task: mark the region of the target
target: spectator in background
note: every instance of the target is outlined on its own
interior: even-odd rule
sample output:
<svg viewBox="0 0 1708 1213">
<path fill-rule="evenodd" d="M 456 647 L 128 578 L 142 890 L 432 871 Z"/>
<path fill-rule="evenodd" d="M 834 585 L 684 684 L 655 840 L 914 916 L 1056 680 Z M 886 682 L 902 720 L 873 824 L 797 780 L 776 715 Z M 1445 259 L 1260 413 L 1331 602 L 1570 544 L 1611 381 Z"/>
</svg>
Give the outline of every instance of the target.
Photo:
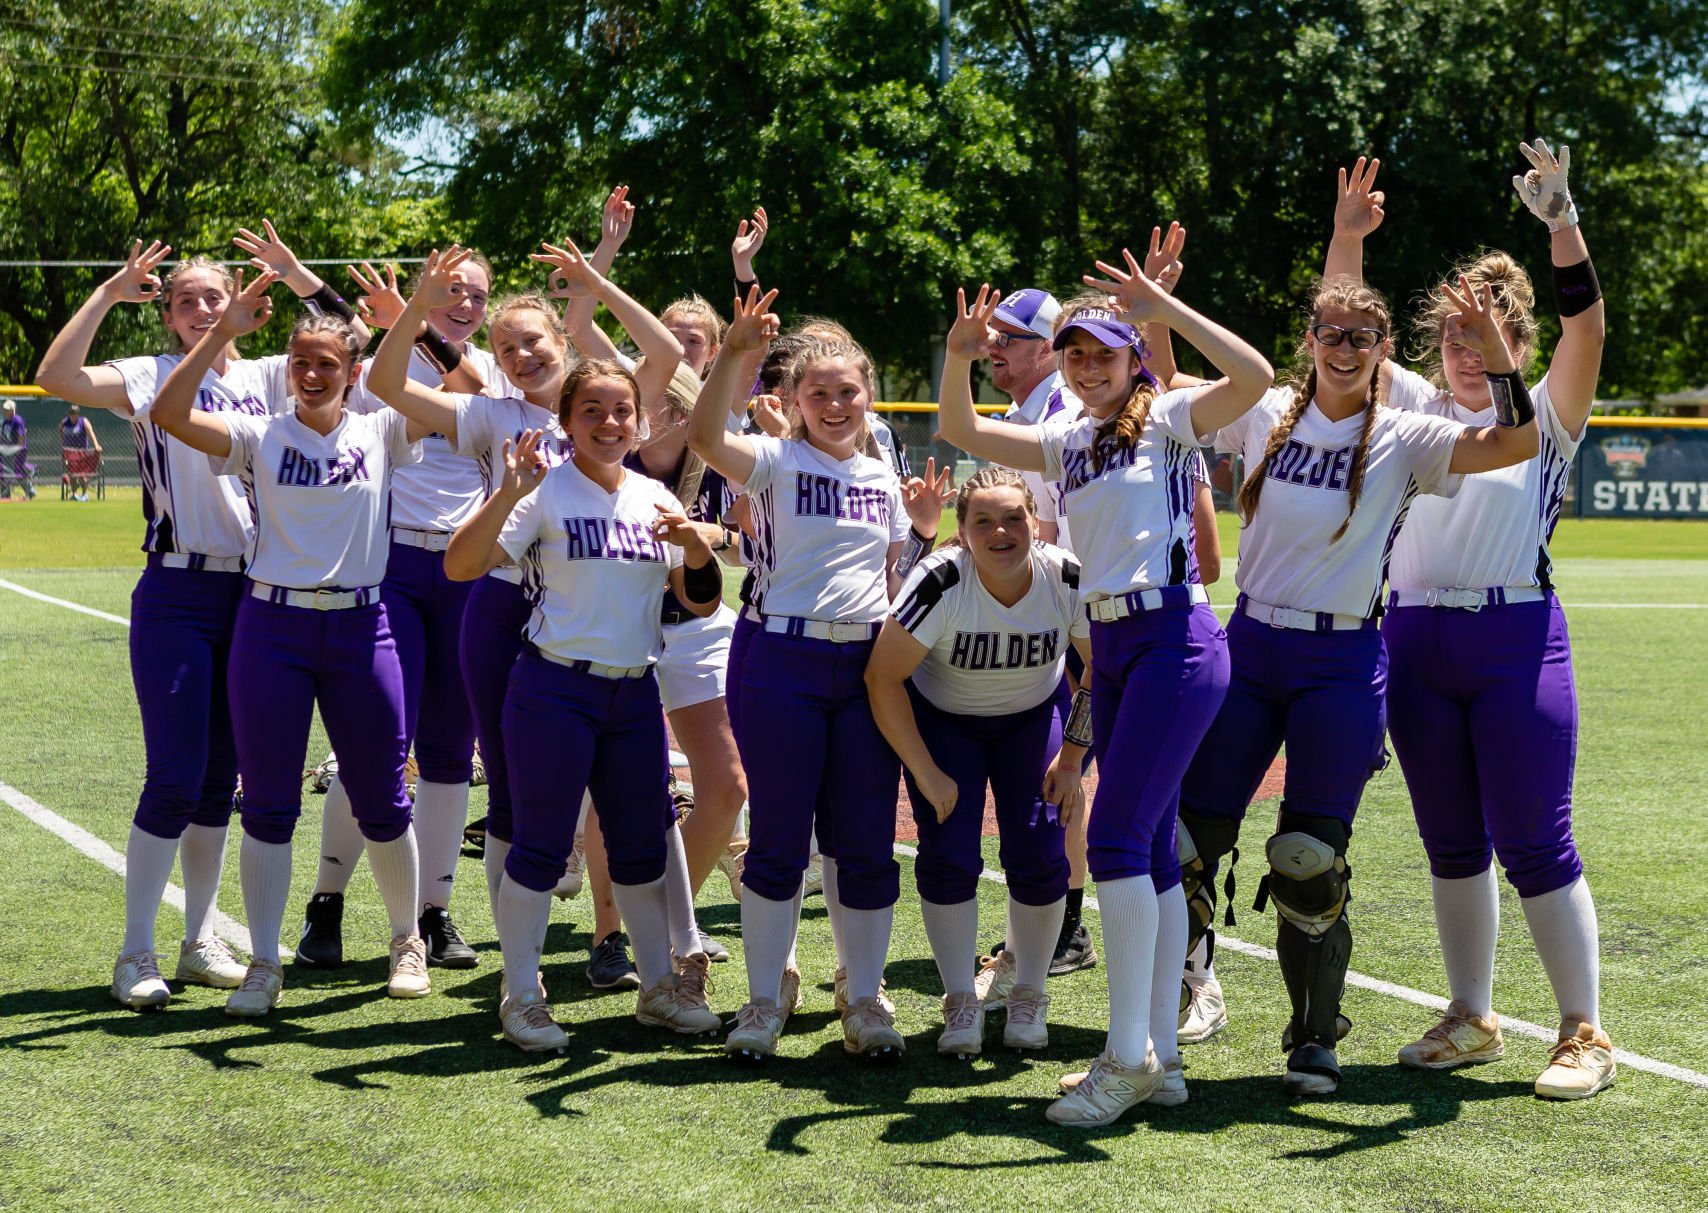
<svg viewBox="0 0 1708 1213">
<path fill-rule="evenodd" d="M 71 403 L 66 419 L 60 423 L 63 464 L 73 500 L 87 502 L 89 481 L 100 464 L 102 449 L 89 420 L 81 415 L 80 406 Z"/>
<path fill-rule="evenodd" d="M 31 466 L 28 462 L 27 426 L 23 418 L 17 414 L 14 402 L 8 399 L 0 403 L 0 499 L 10 499 L 13 481 L 20 482 L 27 500 L 35 497 Z"/>
</svg>

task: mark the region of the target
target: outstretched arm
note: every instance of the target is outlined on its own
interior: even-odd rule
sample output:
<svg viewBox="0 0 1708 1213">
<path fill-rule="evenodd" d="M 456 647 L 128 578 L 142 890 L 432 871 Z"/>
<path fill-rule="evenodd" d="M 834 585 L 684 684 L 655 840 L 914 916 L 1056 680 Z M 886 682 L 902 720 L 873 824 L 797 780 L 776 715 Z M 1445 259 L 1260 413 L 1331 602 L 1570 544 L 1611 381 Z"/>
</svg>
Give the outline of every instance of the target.
<svg viewBox="0 0 1708 1213">
<path fill-rule="evenodd" d="M 753 287 L 745 300 L 736 299 L 734 317 L 708 376 L 701 389 L 690 418 L 687 439 L 689 445 L 707 464 L 731 481 L 745 483 L 753 473 L 755 463 L 754 444 L 748 437 L 730 432 L 724 423 L 738 394 L 744 402 L 757 365 L 779 325 L 778 317 L 768 310 L 778 296 L 775 289 L 761 297 L 757 287 Z"/>
<path fill-rule="evenodd" d="M 566 333 L 584 357 L 614 358 L 618 351 L 609 338 L 593 321 L 598 301 L 594 294 L 573 294 L 560 274 L 554 272 L 548 284 L 553 297 L 567 299 L 563 320 Z M 619 184 L 609 194 L 603 206 L 600 239 L 588 261 L 599 274 L 609 278 L 618 252 L 631 232 L 636 208 L 628 200 L 629 186 Z"/>
<path fill-rule="evenodd" d="M 258 234 L 246 228 L 240 228 L 232 243 L 251 256 L 251 262 L 257 269 L 273 271 L 286 285 L 314 311 L 338 316 L 346 321 L 356 333 L 360 345 L 365 347 L 372 335 L 353 308 L 314 272 L 304 265 L 278 235 L 270 220 L 262 219 L 264 234 Z"/>
<path fill-rule="evenodd" d="M 533 260 L 554 266 L 561 276 L 572 299 L 585 295 L 603 303 L 639 347 L 643 359 L 634 372 L 643 407 L 663 396 L 684 354 L 681 345 L 660 320 L 596 270 L 571 241 L 566 240 L 562 247 L 543 242 L 544 254 L 532 254 Z"/>
<path fill-rule="evenodd" d="M 1153 227 L 1150 245 L 1144 264 L 1144 273 L 1170 295 L 1174 293 L 1183 271 L 1180 255 L 1186 241 L 1186 230 L 1177 222 L 1172 222 L 1165 238 L 1160 227 Z M 1172 347 L 1172 332 L 1164 325 L 1156 324 L 1148 327 L 1146 335 L 1149 350 L 1145 361 L 1154 378 L 1168 391 L 1201 385 L 1206 380 L 1180 373 Z"/>
<path fill-rule="evenodd" d="M 159 301 L 162 280 L 154 271 L 172 249 L 153 240 L 145 250 L 140 239 L 134 242 L 124 266 L 89 297 L 50 345 L 37 372 L 36 383 L 54 396 L 82 406 L 129 411 L 130 403 L 122 375 L 114 366 L 85 365 L 96 334 L 107 313 L 120 303 L 150 303 Z"/>
<path fill-rule="evenodd" d="M 455 245 L 443 254 L 435 249 L 429 256 L 418 288 L 394 326 L 388 330 L 368 369 L 367 389 L 415 423 L 427 426 L 426 433 L 442 433 L 456 445 L 456 401 L 452 393 L 429 387 L 410 378 L 408 366 L 413 344 L 412 336 L 425 322 L 430 310 L 451 303 L 461 289 L 453 273 L 470 255 Z"/>
<path fill-rule="evenodd" d="M 175 368 L 160 388 L 149 416 L 157 426 L 194 449 L 223 459 L 230 454 L 232 445 L 229 429 L 221 413 L 193 410 L 193 405 L 200 383 L 226 346 L 237 338 L 260 329 L 272 316 L 272 303 L 265 293 L 279 278 L 272 270 L 262 271 L 248 287 L 244 288 L 241 268 L 234 277 L 239 290 L 217 322 Z"/>
<path fill-rule="evenodd" d="M 969 308 L 963 287 L 957 289 L 955 318 L 948 335 L 939 394 L 939 429 L 943 439 L 976 457 L 1021 470 L 1044 472 L 1046 467 L 1036 428 L 986 419 L 978 415 L 972 404 L 971 364 L 987 356 L 993 337 L 991 322 L 1002 295 L 983 283 L 973 304 Z"/>
</svg>

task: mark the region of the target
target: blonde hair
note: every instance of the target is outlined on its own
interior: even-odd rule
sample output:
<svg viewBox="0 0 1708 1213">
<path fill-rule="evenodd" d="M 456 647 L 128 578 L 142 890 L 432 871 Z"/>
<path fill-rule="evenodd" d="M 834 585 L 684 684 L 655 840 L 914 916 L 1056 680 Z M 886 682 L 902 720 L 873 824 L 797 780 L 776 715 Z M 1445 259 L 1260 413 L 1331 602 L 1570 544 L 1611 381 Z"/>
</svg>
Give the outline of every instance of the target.
<svg viewBox="0 0 1708 1213">
<path fill-rule="evenodd" d="M 674 421 L 686 423 L 691 416 L 701 388 L 701 379 L 683 362 L 678 365 L 660 401 L 667 415 Z M 704 460 L 690 448 L 685 448 L 684 462 L 672 490 L 685 507 L 690 509 L 699 492 L 706 468 Z"/>
<path fill-rule="evenodd" d="M 659 320 L 666 325 L 673 319 L 680 319 L 701 328 L 709 346 L 716 346 L 721 343 L 727 327 L 722 317 L 710 302 L 696 293 L 677 300 L 668 305 L 660 315 Z"/>
<path fill-rule="evenodd" d="M 869 425 L 870 399 L 873 392 L 874 372 L 870 357 L 862 347 L 851 341 L 837 341 L 812 338 L 808 340 L 787 364 L 780 386 L 784 395 L 794 397 L 801 380 L 810 368 L 823 362 L 841 360 L 851 364 L 864 383 L 868 394 L 867 412 L 862 418 L 855 445 L 855 449 L 882 461 L 884 456 Z M 790 440 L 803 440 L 806 435 L 806 423 L 797 403 L 794 407 L 790 435 Z M 816 322 L 839 329 L 832 321 Z"/>
<path fill-rule="evenodd" d="M 1259 505 L 1270 461 L 1284 448 L 1300 418 L 1315 396 L 1317 385 L 1315 362 L 1305 341 L 1301 341 L 1287 381 L 1294 393 L 1290 409 L 1269 433 L 1263 457 L 1241 486 L 1237 502 L 1244 522 L 1249 525 Z M 1349 275 L 1320 281 L 1312 293 L 1308 311 L 1312 324 L 1328 309 L 1357 311 L 1370 317 L 1386 337 L 1391 331 L 1391 310 L 1381 293 Z M 1368 461 L 1368 448 L 1380 402 L 1380 361 L 1372 367 L 1363 420 L 1348 476 L 1348 514 L 1329 542 L 1334 543 L 1345 533 L 1359 501 Z"/>
<path fill-rule="evenodd" d="M 550 300 L 536 292 L 525 292 L 506 296 L 489 308 L 487 324 L 489 333 L 494 333 L 514 313 L 523 311 L 536 312 L 543 317 L 548 331 L 567 353 L 569 348 L 569 342 L 557 310 Z"/>
<path fill-rule="evenodd" d="M 187 352 L 188 348 L 168 321 L 173 290 L 182 276 L 195 270 L 206 270 L 217 276 L 227 293 L 228 301 L 237 294 L 235 280 L 230 268 L 201 255 L 197 255 L 181 261 L 163 276 L 159 302 L 160 316 L 173 352 Z"/>
<path fill-rule="evenodd" d="M 1462 275 L 1476 291 L 1489 287 L 1500 322 L 1519 348 L 1513 351 L 1520 372 L 1527 371 L 1535 356 L 1538 326 L 1535 314 L 1535 289 L 1529 274 L 1512 255 L 1495 249 L 1476 257 L 1462 260 L 1451 269 L 1445 281 L 1456 289 Z M 1450 394 L 1442 361 L 1441 346 L 1447 322 L 1459 309 L 1438 289 L 1422 301 L 1422 307 L 1413 322 L 1414 357 L 1437 387 Z"/>
</svg>

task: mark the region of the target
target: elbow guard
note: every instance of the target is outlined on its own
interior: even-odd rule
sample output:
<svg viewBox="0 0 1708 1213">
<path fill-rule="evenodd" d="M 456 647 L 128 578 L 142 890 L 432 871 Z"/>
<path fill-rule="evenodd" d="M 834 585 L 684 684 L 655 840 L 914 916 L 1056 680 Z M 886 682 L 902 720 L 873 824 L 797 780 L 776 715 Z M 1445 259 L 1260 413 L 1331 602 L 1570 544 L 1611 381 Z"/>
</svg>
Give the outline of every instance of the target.
<svg viewBox="0 0 1708 1213">
<path fill-rule="evenodd" d="M 424 326 L 423 336 L 417 343 L 430 360 L 438 366 L 442 375 L 448 375 L 459 365 L 463 358 L 462 350 L 453 345 L 429 326 Z"/>
<path fill-rule="evenodd" d="M 1557 307 L 1562 318 L 1570 318 L 1586 311 L 1602 298 L 1601 288 L 1591 260 L 1587 258 L 1583 261 L 1569 266 L 1554 266 L 1552 272 Z"/>
<path fill-rule="evenodd" d="M 684 566 L 684 590 L 690 602 L 698 605 L 713 601 L 720 597 L 723 589 L 723 580 L 719 563 L 714 559 L 699 567 Z"/>
<path fill-rule="evenodd" d="M 1520 374 L 1516 370 L 1503 374 L 1484 371 L 1491 397 L 1496 413 L 1497 424 L 1503 428 L 1518 428 L 1534 420 L 1535 414 L 1534 404 Z"/>
<path fill-rule="evenodd" d="M 317 315 L 329 315 L 338 317 L 348 323 L 352 323 L 357 319 L 355 310 L 329 285 L 323 282 L 311 295 L 304 297 L 303 302 L 308 309 Z"/>
</svg>

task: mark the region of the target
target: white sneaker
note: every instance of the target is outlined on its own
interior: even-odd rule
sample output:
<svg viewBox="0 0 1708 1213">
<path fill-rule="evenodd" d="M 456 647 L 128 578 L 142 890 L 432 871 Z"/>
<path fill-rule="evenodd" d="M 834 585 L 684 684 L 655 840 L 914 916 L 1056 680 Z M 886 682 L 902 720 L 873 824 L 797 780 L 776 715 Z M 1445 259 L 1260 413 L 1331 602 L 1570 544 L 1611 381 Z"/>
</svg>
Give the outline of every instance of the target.
<svg viewBox="0 0 1708 1213">
<path fill-rule="evenodd" d="M 333 778 L 337 775 L 339 768 L 338 760 L 335 754 L 329 754 L 325 760 L 310 770 L 307 774 L 312 790 L 324 794 L 328 789 Z"/>
<path fill-rule="evenodd" d="M 680 1034 L 695 1035 L 718 1032 L 722 1027 L 722 1020 L 709 1009 L 705 992 L 709 983 L 704 971 L 710 967 L 703 953 L 696 953 L 679 961 L 679 972 L 667 975 L 652 987 L 641 992 L 637 1002 L 636 1019 L 643 1024 L 668 1028 Z"/>
<path fill-rule="evenodd" d="M 775 1055 L 786 1017 L 777 1004 L 768 999 L 755 999 L 746 1004 L 738 1013 L 734 1025 L 725 1040 L 725 1053 L 740 1060 L 758 1061 Z"/>
<path fill-rule="evenodd" d="M 738 902 L 741 900 L 742 888 L 741 881 L 744 867 L 747 842 L 730 842 L 717 860 L 717 869 L 722 872 L 728 882 L 732 899 Z"/>
<path fill-rule="evenodd" d="M 1595 1095 L 1615 1081 L 1617 1070 L 1610 1039 L 1602 1030 L 1591 1024 L 1579 1023 L 1561 1028 L 1557 1044 L 1551 1055 L 1550 1063 L 1535 1083 L 1536 1094 L 1542 1098 L 1562 1100 L 1586 1099 Z"/>
<path fill-rule="evenodd" d="M 937 1053 L 964 1059 L 981 1054 L 985 1025 L 985 1013 L 976 993 L 966 992 L 957 994 L 946 994 L 941 1002 L 945 1026 L 937 1041 Z"/>
<path fill-rule="evenodd" d="M 1200 1044 L 1224 1029 L 1228 1022 L 1225 1000 L 1219 982 L 1213 973 L 1201 978 L 1190 974 L 1184 980 L 1184 986 L 1189 995 L 1188 1005 L 1180 1016 L 1177 1034 L 1178 1044 Z"/>
<path fill-rule="evenodd" d="M 1441 1070 L 1495 1061 L 1504 1056 L 1504 1044 L 1497 1015 L 1492 1012 L 1486 1016 L 1475 1016 L 1465 1004 L 1456 1000 L 1449 1004 L 1446 1014 L 1418 1040 L 1403 1046 L 1398 1052 L 1399 1063 L 1413 1068 Z"/>
<path fill-rule="evenodd" d="M 833 981 L 835 1006 L 839 1015 L 845 1015 L 849 1007 L 846 968 L 840 967 L 835 970 Z M 887 997 L 887 982 L 881 978 L 876 1001 L 892 1018 L 895 1011 L 894 1003 Z"/>
<path fill-rule="evenodd" d="M 849 1005 L 842 1015 L 845 1050 L 852 1054 L 861 1054 L 868 1058 L 888 1060 L 900 1059 L 905 1053 L 905 1040 L 893 1025 L 893 1009 L 874 998 L 862 998 Z"/>
<path fill-rule="evenodd" d="M 578 836 L 564 872 L 553 891 L 554 897 L 563 900 L 568 900 L 577 897 L 584 887 L 585 855 L 582 839 Z"/>
<path fill-rule="evenodd" d="M 1006 1047 L 1025 1050 L 1041 1050 L 1047 1048 L 1049 1043 L 1046 1014 L 1050 998 L 1041 988 L 1019 986 L 1012 989 L 1006 1000 L 1006 1019 L 1002 1041 Z"/>
<path fill-rule="evenodd" d="M 504 1038 L 527 1052 L 561 1050 L 569 1044 L 567 1035 L 556 1021 L 543 995 L 536 994 L 524 999 L 505 998 L 500 1004 L 500 1015 Z"/>
<path fill-rule="evenodd" d="M 192 941 L 182 941 L 174 978 L 179 981 L 224 989 L 235 989 L 241 984 L 246 973 L 246 966 L 238 960 L 225 941 L 216 937 Z"/>
<path fill-rule="evenodd" d="M 115 1000 L 135 1010 L 163 1006 L 169 1001 L 170 992 L 159 970 L 159 956 L 151 949 L 120 955 L 115 964 L 111 993 Z"/>
<path fill-rule="evenodd" d="M 394 936 L 390 946 L 390 969 L 387 990 L 388 996 L 395 998 L 418 998 L 430 995 L 431 987 L 427 966 L 425 942 L 419 934 L 413 934 Z"/>
<path fill-rule="evenodd" d="M 803 896 L 810 896 L 823 893 L 823 876 L 821 856 L 816 853 L 809 857 L 809 863 L 803 877 Z"/>
<path fill-rule="evenodd" d="M 1107 1051 L 1095 1059 L 1091 1067 L 1064 1096 L 1046 1110 L 1046 1117 L 1054 1123 L 1078 1127 L 1098 1127 L 1111 1124 L 1130 1108 L 1144 1101 L 1163 1079 L 1164 1071 L 1153 1052 L 1148 1052 L 1141 1067 L 1121 1067 Z"/>
<path fill-rule="evenodd" d="M 1164 1064 L 1164 1073 L 1162 1079 L 1145 1099 L 1146 1103 L 1164 1106 L 1178 1106 L 1188 1101 L 1188 1093 L 1183 1072 L 1183 1065 L 1179 1057 L 1175 1057 Z"/>
<path fill-rule="evenodd" d="M 1016 980 L 1016 966 L 1013 954 L 1004 947 L 993 955 L 985 957 L 975 978 L 974 989 L 986 1011 L 1001 1010 L 1004 1006 Z"/>
<path fill-rule="evenodd" d="M 263 1017 L 280 1002 L 282 996 L 283 972 L 278 963 L 254 958 L 248 966 L 242 982 L 226 1001 L 225 1012 L 228 1016 L 251 1018 Z"/>
<path fill-rule="evenodd" d="M 784 970 L 780 985 L 780 996 L 779 1009 L 785 1020 L 794 1012 L 800 1010 L 805 1001 L 802 989 L 803 978 L 799 968 L 789 967 Z"/>
</svg>

